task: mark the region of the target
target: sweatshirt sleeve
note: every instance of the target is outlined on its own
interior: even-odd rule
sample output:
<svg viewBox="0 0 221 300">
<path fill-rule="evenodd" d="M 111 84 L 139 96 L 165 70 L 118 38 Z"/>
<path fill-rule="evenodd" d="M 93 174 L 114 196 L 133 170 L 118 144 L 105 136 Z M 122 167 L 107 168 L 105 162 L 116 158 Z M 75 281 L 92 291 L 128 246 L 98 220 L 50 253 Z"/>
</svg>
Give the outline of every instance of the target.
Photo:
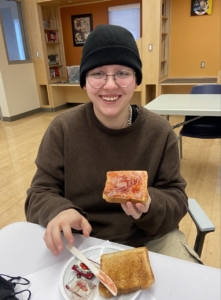
<svg viewBox="0 0 221 300">
<path fill-rule="evenodd" d="M 56 117 L 50 125 L 44 135 L 40 145 L 37 157 L 35 162 L 37 167 L 37 170 L 34 176 L 30 187 L 27 192 L 27 196 L 25 204 L 25 212 L 27 221 L 39 224 L 46 227 L 49 221 L 55 217 L 59 213 L 64 210 L 71 208 L 77 209 L 81 214 L 87 217 L 87 214 L 83 212 L 80 208 L 75 206 L 72 202 L 64 197 L 64 149 L 64 135 L 62 126 Z"/>
<path fill-rule="evenodd" d="M 138 227 L 145 231 L 149 235 L 162 235 L 178 227 L 180 220 L 184 217 L 187 212 L 188 206 L 188 199 L 185 191 L 186 183 L 180 173 L 180 163 L 178 147 L 177 138 L 173 130 L 171 129 L 168 134 L 166 144 L 155 176 L 148 189 L 151 199 L 151 204 L 148 212 L 142 215 L 140 219 L 134 221 Z"/>
</svg>

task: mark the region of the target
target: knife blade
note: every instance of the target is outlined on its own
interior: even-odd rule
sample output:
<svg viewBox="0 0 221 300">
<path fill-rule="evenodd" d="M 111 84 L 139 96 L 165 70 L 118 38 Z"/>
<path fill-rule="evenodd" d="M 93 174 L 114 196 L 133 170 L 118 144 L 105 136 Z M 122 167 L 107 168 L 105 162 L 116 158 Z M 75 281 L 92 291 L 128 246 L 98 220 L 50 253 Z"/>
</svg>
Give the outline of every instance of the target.
<svg viewBox="0 0 221 300">
<path fill-rule="evenodd" d="M 87 257 L 75 247 L 69 244 L 67 244 L 66 247 L 72 254 L 85 264 L 98 279 L 98 280 L 102 282 L 109 291 L 115 296 L 117 295 L 117 287 L 109 276 L 101 270 L 96 267 L 93 263 L 89 261 Z"/>
</svg>

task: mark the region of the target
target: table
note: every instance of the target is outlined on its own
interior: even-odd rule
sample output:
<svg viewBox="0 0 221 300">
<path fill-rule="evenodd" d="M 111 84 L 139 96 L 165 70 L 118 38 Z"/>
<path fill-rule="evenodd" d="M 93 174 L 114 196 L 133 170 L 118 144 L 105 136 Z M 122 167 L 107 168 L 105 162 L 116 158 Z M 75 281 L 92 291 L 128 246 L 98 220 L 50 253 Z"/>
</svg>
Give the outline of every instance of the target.
<svg viewBox="0 0 221 300">
<path fill-rule="evenodd" d="M 144 107 L 151 111 L 161 115 L 172 115 L 207 116 L 221 116 L 221 94 L 162 94 L 150 102 L 146 105 Z"/>
<path fill-rule="evenodd" d="M 71 255 L 66 248 L 59 256 L 55 257 L 51 253 L 46 247 L 43 240 L 44 228 L 35 224 L 24 222 L 18 222 L 9 225 L 0 230 L 0 273 L 15 276 L 23 276 L 29 279 L 31 283 L 28 288 L 32 293 L 32 300 L 40 300 L 44 299 L 63 300 L 62 296 L 59 289 L 59 280 L 60 274 L 66 262 L 70 259 Z M 155 284 L 147 291 L 143 291 L 136 300 L 216 300 L 220 300 L 221 296 L 220 284 L 221 278 L 221 270 L 169 257 L 155 253 L 149 252 L 151 264 L 155 277 Z M 75 245 L 78 249 L 82 250 L 92 246 L 100 245 L 106 241 L 94 238 L 85 238 L 81 235 L 75 234 Z M 25 295 L 15 295 L 20 299 L 26 299 Z M 125 248 L 129 247 L 112 243 L 113 245 Z"/>
</svg>

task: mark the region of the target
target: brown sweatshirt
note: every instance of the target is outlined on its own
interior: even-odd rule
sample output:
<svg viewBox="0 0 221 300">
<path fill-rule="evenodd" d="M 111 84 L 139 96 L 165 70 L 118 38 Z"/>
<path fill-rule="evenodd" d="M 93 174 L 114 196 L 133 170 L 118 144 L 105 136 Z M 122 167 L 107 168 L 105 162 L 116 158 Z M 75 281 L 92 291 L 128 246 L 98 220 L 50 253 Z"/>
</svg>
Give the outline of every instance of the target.
<svg viewBox="0 0 221 300">
<path fill-rule="evenodd" d="M 87 218 L 92 227 L 91 236 L 137 247 L 142 245 L 155 236 L 164 234 L 176 228 L 187 211 L 187 197 L 185 193 L 186 183 L 180 174 L 180 170 L 177 138 L 171 126 L 164 118 L 149 111 L 142 106 L 138 106 L 138 116 L 131 126 L 123 129 L 109 129 L 100 123 L 93 111 L 93 104 L 90 102 L 70 109 L 59 115 L 52 121 L 42 140 L 36 160 L 37 170 L 27 194 L 25 209 L 27 220 L 46 227 L 49 221 L 62 211 L 69 208 L 76 209 Z M 146 170 L 148 174 L 148 190 L 152 200 L 148 213 L 142 215 L 140 219 L 136 220 L 126 215 L 119 204 L 111 204 L 102 199 L 102 195 L 106 178 L 106 172 L 115 170 Z"/>
</svg>

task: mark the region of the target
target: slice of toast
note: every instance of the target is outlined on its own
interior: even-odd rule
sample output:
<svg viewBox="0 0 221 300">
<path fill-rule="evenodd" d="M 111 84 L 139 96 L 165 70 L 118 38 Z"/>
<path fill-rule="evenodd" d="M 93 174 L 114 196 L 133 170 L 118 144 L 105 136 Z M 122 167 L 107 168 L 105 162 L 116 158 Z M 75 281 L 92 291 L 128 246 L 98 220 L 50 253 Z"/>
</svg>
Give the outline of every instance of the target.
<svg viewBox="0 0 221 300">
<path fill-rule="evenodd" d="M 111 171 L 107 172 L 106 177 L 106 181 L 102 196 L 107 202 L 118 203 L 126 203 L 128 200 L 135 204 L 138 203 L 145 203 L 148 199 L 147 185 L 148 175 L 146 171 L 136 171 L 132 170 L 130 171 Z"/>
<path fill-rule="evenodd" d="M 101 255 L 100 263 L 100 267 L 113 281 L 116 285 L 118 291 L 117 295 L 128 294 L 137 291 L 141 289 L 148 289 L 155 281 L 154 275 L 152 271 L 149 259 L 148 251 L 146 247 L 140 247 L 127 250 L 106 254 Z M 99 281 L 99 294 L 105 298 L 109 298 L 113 297 L 109 290 Z"/>
</svg>

